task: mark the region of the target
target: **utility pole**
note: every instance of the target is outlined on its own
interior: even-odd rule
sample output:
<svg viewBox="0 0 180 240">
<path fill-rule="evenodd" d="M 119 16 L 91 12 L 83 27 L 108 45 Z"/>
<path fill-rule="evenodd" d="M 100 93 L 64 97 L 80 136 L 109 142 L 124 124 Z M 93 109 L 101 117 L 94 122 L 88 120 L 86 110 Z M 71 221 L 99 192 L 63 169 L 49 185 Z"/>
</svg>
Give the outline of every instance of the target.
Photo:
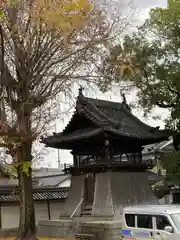
<svg viewBox="0 0 180 240">
<path fill-rule="evenodd" d="M 57 149 L 58 164 L 58 166 L 59 170 L 61 168 L 60 164 L 61 166 L 60 161 L 60 149 Z M 57 114 L 59 114 L 60 110 L 59 103 L 59 99 L 57 95 L 56 99 L 57 109 Z M 57 134 L 57 124 L 58 116 L 55 121 L 56 121 L 55 124 L 55 131 Z"/>
<path fill-rule="evenodd" d="M 59 170 L 61 168 L 60 164 L 61 166 L 60 161 L 60 150 L 58 148 L 57 152 L 58 150 L 58 166 Z"/>
</svg>

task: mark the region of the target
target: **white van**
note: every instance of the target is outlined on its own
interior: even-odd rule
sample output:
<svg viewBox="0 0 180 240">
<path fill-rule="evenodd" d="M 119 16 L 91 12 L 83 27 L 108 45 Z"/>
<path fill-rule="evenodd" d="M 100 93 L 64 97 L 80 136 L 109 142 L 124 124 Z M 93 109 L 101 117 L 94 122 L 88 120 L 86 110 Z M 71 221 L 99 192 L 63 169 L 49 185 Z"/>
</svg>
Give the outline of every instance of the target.
<svg viewBox="0 0 180 240">
<path fill-rule="evenodd" d="M 140 206 L 127 207 L 123 209 L 122 228 L 122 238 L 125 240 L 145 240 L 149 239 L 153 240 L 160 239 L 168 239 L 171 234 L 180 232 L 180 205 L 142 205 Z"/>
</svg>

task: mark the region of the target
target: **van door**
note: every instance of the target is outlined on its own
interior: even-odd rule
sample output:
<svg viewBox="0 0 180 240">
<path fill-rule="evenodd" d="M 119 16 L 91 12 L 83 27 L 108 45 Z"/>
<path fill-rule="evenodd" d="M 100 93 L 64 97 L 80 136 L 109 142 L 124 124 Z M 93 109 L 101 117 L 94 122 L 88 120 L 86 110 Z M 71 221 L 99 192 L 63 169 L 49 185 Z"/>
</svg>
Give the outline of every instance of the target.
<svg viewBox="0 0 180 240">
<path fill-rule="evenodd" d="M 155 240 L 158 239 L 164 239 L 168 237 L 168 235 L 171 235 L 171 233 L 167 232 L 164 230 L 166 226 L 171 226 L 173 229 L 173 227 L 169 220 L 167 216 L 161 215 L 156 215 L 155 218 L 155 225 L 156 225 L 155 227 L 156 229 L 154 233 L 155 235 Z"/>
<path fill-rule="evenodd" d="M 133 234 L 136 238 L 137 239 L 141 240 L 145 240 L 149 239 L 154 240 L 155 238 L 154 239 L 153 224 L 153 217 L 152 215 L 144 214 L 137 214 L 136 216 L 137 220 L 137 224 L 136 229 Z"/>
</svg>

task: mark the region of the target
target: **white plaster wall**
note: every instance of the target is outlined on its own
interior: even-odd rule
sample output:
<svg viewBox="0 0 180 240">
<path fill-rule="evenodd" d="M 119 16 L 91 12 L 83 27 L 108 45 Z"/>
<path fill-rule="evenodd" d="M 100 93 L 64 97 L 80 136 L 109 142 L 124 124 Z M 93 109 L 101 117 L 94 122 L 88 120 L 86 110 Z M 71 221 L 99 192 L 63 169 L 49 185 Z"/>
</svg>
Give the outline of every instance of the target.
<svg viewBox="0 0 180 240">
<path fill-rule="evenodd" d="M 20 208 L 18 204 L 14 204 L 11 203 L 7 204 L 2 204 L 1 207 L 2 228 L 2 229 L 15 228 L 19 226 L 19 222 Z M 35 205 L 35 210 L 36 226 L 40 220 L 49 220 L 48 211 L 48 207 L 47 202 L 36 202 Z M 64 201 L 60 200 L 61 201 L 50 201 L 49 205 L 50 209 L 50 215 L 51 219 L 58 219 L 60 215 L 60 213 L 64 206 Z"/>
<path fill-rule="evenodd" d="M 171 192 L 169 195 L 165 195 L 163 198 L 159 199 L 159 203 L 162 204 L 172 204 L 173 201 L 172 194 Z"/>
<path fill-rule="evenodd" d="M 48 213 L 47 202 L 36 202 L 35 205 L 35 212 L 36 226 L 40 220 L 46 220 L 50 219 L 48 217 Z"/>
<path fill-rule="evenodd" d="M 64 201 L 60 201 L 56 202 L 57 201 L 51 201 L 50 204 L 50 212 L 51 220 L 54 219 L 59 219 L 60 217 L 60 213 L 64 206 Z"/>
<path fill-rule="evenodd" d="M 2 205 L 1 210 L 2 225 L 2 229 L 14 228 L 18 227 L 19 223 L 19 205 L 9 204 L 7 205 Z"/>
<path fill-rule="evenodd" d="M 163 198 L 162 198 L 158 200 L 160 205 L 161 203 L 162 205 L 167 203 L 164 201 L 166 200 L 164 196 Z"/>
</svg>

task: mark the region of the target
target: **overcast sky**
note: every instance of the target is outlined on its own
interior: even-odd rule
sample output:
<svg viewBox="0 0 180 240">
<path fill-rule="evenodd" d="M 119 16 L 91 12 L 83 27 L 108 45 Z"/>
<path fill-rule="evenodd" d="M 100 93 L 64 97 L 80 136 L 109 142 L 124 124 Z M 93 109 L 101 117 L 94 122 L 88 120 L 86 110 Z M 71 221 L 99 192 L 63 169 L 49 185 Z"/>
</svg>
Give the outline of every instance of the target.
<svg viewBox="0 0 180 240">
<path fill-rule="evenodd" d="M 137 8 L 142 9 L 149 9 L 155 7 L 165 7 L 167 4 L 167 0 L 133 0 L 133 3 Z"/>
<path fill-rule="evenodd" d="M 133 7 L 137 9 L 136 10 L 137 13 L 131 21 L 134 28 L 135 27 L 143 23 L 144 20 L 148 17 L 148 13 L 150 9 L 150 8 L 159 7 L 165 7 L 168 1 L 164 0 L 133 0 Z M 57 150 L 51 149 L 49 149 L 49 154 L 47 154 L 44 158 L 44 162 L 43 167 L 58 167 L 58 154 Z M 100 95 L 102 99 L 105 99 L 115 101 L 121 101 L 119 90 L 120 89 L 114 88 L 116 89 L 112 89 L 112 91 L 105 94 L 97 93 L 90 93 L 87 95 L 95 97 L 98 96 L 99 99 Z M 163 125 L 164 125 L 162 120 L 153 120 L 152 118 L 144 119 L 143 117 L 143 113 L 139 111 L 135 110 L 134 109 L 133 113 L 142 119 L 143 121 L 153 126 L 159 126 L 163 127 Z M 61 163 L 70 163 L 72 162 L 72 158 L 70 154 L 66 151 L 60 151 L 60 157 Z M 71 116 L 67 117 L 62 125 L 61 121 L 57 122 L 57 131 L 62 131 Z M 163 117 L 167 116 L 167 112 L 163 110 L 159 109 L 155 109 L 154 111 L 154 115 L 161 115 L 161 117 Z M 130 95 L 132 96 L 128 96 L 128 102 L 135 101 L 135 94 Z M 125 4 L 127 0 L 123 0 Z M 122 1 L 122 0 L 117 0 L 119 1 L 117 2 Z M 106 1 L 108 0 L 104 0 L 102 1 Z"/>
</svg>

